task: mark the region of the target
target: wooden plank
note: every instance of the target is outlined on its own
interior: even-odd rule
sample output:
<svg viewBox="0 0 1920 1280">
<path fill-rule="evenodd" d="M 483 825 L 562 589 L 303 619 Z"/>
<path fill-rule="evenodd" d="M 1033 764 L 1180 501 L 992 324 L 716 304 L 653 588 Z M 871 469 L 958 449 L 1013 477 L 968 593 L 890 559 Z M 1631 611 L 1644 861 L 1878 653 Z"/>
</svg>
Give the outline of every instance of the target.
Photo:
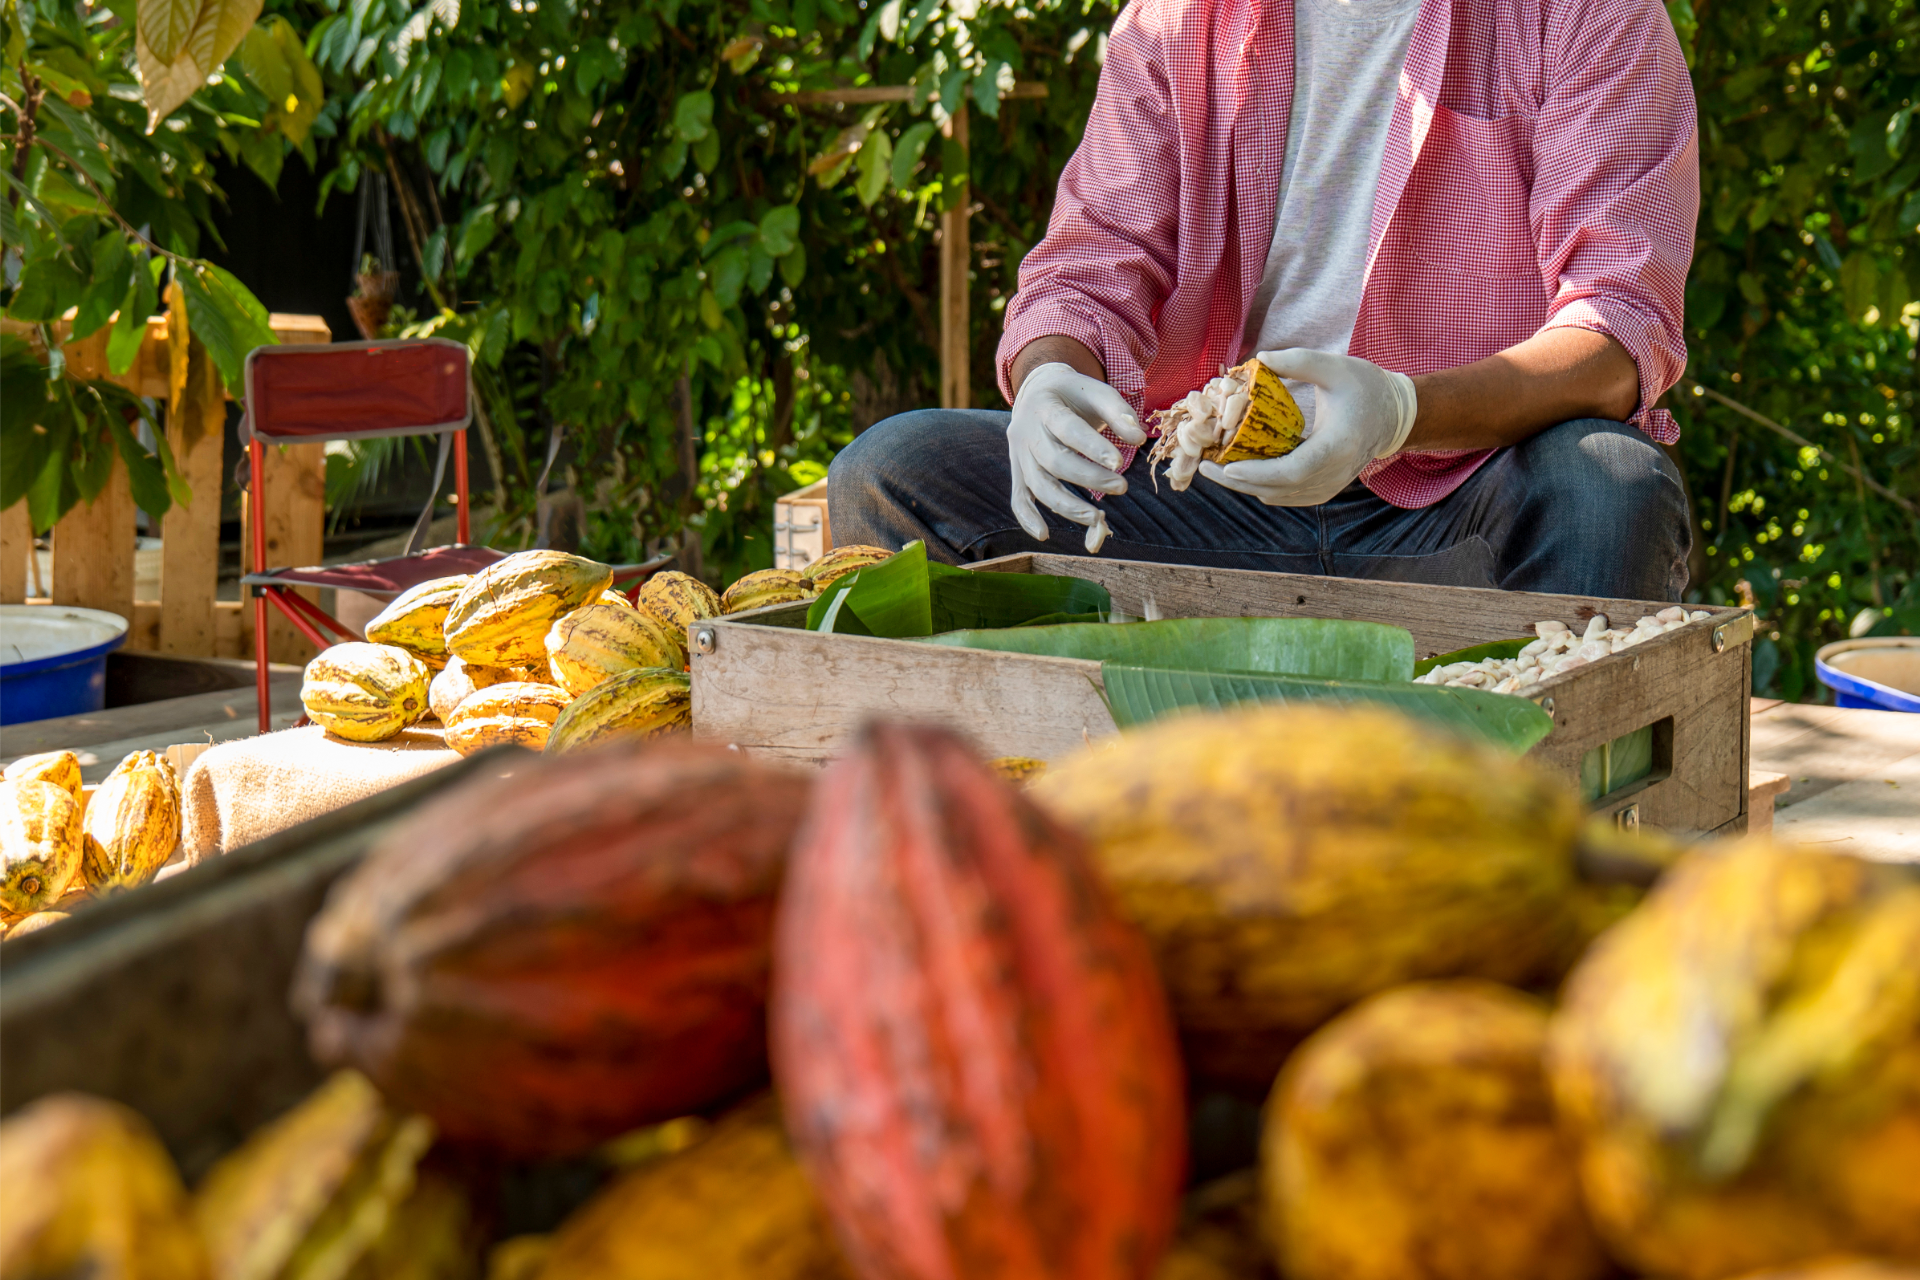
<svg viewBox="0 0 1920 1280">
<path fill-rule="evenodd" d="M 133 561 L 136 534 L 135 510 L 124 462 L 116 456 L 108 483 L 91 504 L 82 502 L 56 523 L 53 531 L 51 600 L 55 604 L 104 610 L 131 620 L 133 600 Z"/>
<path fill-rule="evenodd" d="M 324 444 L 279 445 L 265 448 L 266 476 L 265 522 L 267 566 L 273 568 L 317 565 L 324 555 Z M 305 664 L 318 650 L 276 609 L 269 606 L 268 652 L 271 661 Z M 298 594 L 317 603 L 319 590 L 303 587 Z"/>
<path fill-rule="evenodd" d="M 70 716 L 0 727 L 0 762 L 49 750 L 93 748 L 129 740 L 172 735 L 170 742 L 198 740 L 204 732 L 213 732 L 219 740 L 248 736 L 256 731 L 257 704 L 253 687 L 249 685 Z M 297 667 L 276 667 L 269 670 L 273 709 L 298 717 L 301 673 Z"/>
<path fill-rule="evenodd" d="M 1793 780 L 1793 788 L 1776 803 L 1782 813 L 1859 779 L 1872 778 L 1900 762 L 1920 754 L 1920 716 L 1895 712 L 1797 704 L 1778 704 L 1753 718 L 1753 768 L 1787 773 Z"/>
<path fill-rule="evenodd" d="M 26 501 L 22 499 L 0 513 L 0 604 L 20 604 L 27 598 L 28 571 L 28 557 L 34 554 L 31 523 Z"/>
<path fill-rule="evenodd" d="M 224 658 L 253 659 L 252 635 L 253 613 L 250 600 L 237 601 L 216 601 L 214 611 L 214 651 L 212 656 Z"/>
<path fill-rule="evenodd" d="M 942 237 L 939 252 L 940 274 L 940 357 L 941 403 L 944 408 L 970 408 L 970 273 L 971 263 L 970 210 L 973 194 L 969 183 L 964 187 L 956 204 L 941 214 Z M 964 101 L 946 123 L 945 132 L 965 155 L 969 150 L 969 110 Z"/>
<path fill-rule="evenodd" d="M 215 656 L 214 607 L 217 590 L 226 406 L 218 401 L 207 406 L 200 423 L 168 422 L 167 437 L 178 467 L 192 492 L 192 502 L 184 507 L 177 505 L 162 519 L 162 585 L 156 649 L 161 652 L 200 656 Z"/>
<path fill-rule="evenodd" d="M 775 94 L 774 100 L 799 106 L 832 105 L 862 105 L 882 102 L 913 101 L 917 95 L 915 85 L 885 85 L 881 86 L 861 86 L 828 90 L 807 90 Z M 1037 82 L 1016 83 L 1003 97 L 1007 99 L 1043 99 L 1049 96 L 1048 85 Z M 920 100 L 930 103 L 939 99 L 938 83 L 920 88 L 917 92 Z"/>
<path fill-rule="evenodd" d="M 694 737 L 740 744 L 757 755 L 821 765 L 838 752 L 863 723 L 877 716 L 944 724 L 965 735 L 984 755 L 1059 759 L 1094 738 L 1117 732 L 1102 698 L 1098 663 L 922 645 L 735 622 L 715 622 L 713 652 L 692 654 Z"/>
</svg>

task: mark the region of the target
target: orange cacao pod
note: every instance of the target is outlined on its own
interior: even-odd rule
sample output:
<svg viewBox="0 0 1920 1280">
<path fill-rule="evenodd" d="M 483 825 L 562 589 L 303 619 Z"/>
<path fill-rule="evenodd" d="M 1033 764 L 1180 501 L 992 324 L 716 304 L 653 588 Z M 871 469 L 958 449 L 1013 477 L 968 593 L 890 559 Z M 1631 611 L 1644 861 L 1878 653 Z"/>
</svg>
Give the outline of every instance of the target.
<svg viewBox="0 0 1920 1280">
<path fill-rule="evenodd" d="M 1144 940 L 1117 916 L 1082 844 L 941 729 L 874 726 L 820 779 L 805 828 L 796 843 L 778 925 L 772 1027 L 774 1070 L 792 1138 L 862 1280 L 951 1280 L 979 1276 L 1088 1280 L 1143 1280 L 1151 1274 L 1173 1230 L 1185 1159 L 1182 1074 L 1171 1019 Z"/>
<path fill-rule="evenodd" d="M 639 1126 L 699 1111 L 765 1081 L 765 1015 L 773 916 L 787 848 L 805 807 L 806 781 L 727 750 L 681 739 L 619 744 L 576 758 L 516 762 L 510 777 L 477 779 L 423 808 L 374 847 L 361 865 L 338 884 L 308 932 L 294 994 L 318 1060 L 359 1069 L 394 1103 L 427 1114 L 446 1137 L 532 1157 L 574 1153 Z"/>
</svg>

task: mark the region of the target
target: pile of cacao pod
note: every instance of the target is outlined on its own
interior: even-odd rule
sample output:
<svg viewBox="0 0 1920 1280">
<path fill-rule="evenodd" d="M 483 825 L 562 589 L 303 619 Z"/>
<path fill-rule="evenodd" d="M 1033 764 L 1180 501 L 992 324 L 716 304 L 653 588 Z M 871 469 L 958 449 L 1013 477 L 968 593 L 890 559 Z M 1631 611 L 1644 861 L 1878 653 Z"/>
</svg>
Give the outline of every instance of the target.
<svg viewBox="0 0 1920 1280">
<path fill-rule="evenodd" d="M 691 721 L 687 628 L 706 619 L 810 599 L 837 578 L 891 554 L 877 548 L 854 546 L 832 549 L 804 571 L 766 570 L 748 574 L 717 594 L 694 576 L 672 571 L 654 574 L 630 596 L 612 589 L 612 567 L 568 553 L 538 550 L 508 556 L 478 574 L 432 579 L 403 592 L 366 626 L 366 641 L 337 644 L 316 656 L 305 669 L 301 697 L 309 719 L 348 742 L 381 743 L 430 718 L 438 721 L 448 745 L 465 755 L 505 742 L 561 754 L 618 739 L 659 736 L 687 728 Z"/>
<path fill-rule="evenodd" d="M 1299 706 L 1166 720 L 1032 772 L 987 764 L 945 730 L 878 724 L 814 778 L 682 738 L 623 742 L 448 794 L 384 835 L 311 923 L 293 995 L 318 1061 L 342 1075 L 227 1159 L 190 1197 L 137 1149 L 138 1122 L 111 1110 L 28 1143 L 0 1125 L 0 1168 L 33 1168 L 46 1194 L 0 1236 L 6 1274 L 62 1274 L 111 1264 L 130 1233 L 152 1232 L 155 1256 L 201 1249 L 207 1276 L 488 1276 L 490 1280 L 816 1280 L 1601 1279 L 1914 1280 L 1920 1265 L 1920 882 L 1904 869 L 1757 840 L 1689 849 L 1591 827 L 1564 786 L 1532 765 L 1381 709 Z M 599 1182 L 585 1202 L 507 1238 L 475 1160 L 585 1161 Z M 109 1175 L 128 1193 L 77 1195 Z"/>
<path fill-rule="evenodd" d="M 181 838 L 181 800 L 177 780 L 167 759 L 149 750 L 128 754 L 96 788 L 84 788 L 79 758 L 70 750 L 24 757 L 8 766 L 0 783 L 0 924 L 7 937 L 19 937 L 67 919 L 73 909 L 91 897 L 106 896 L 151 881 L 175 853 Z"/>
</svg>

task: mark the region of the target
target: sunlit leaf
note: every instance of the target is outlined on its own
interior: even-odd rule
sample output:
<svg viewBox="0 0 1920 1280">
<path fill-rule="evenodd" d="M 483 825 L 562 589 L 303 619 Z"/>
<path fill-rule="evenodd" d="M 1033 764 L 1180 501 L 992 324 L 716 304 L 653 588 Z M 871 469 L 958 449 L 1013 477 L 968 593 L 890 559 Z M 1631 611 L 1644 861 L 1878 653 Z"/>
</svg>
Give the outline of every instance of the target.
<svg viewBox="0 0 1920 1280">
<path fill-rule="evenodd" d="M 141 5 L 141 23 L 136 35 L 136 51 L 144 99 L 148 108 L 148 133 L 152 133 L 162 120 L 194 94 L 237 47 L 262 10 L 262 0 L 204 0 L 183 38 L 174 43 L 178 17 L 189 0 L 149 0 Z M 163 56 L 147 39 L 148 12 L 155 9 L 156 38 L 168 52 Z"/>
</svg>

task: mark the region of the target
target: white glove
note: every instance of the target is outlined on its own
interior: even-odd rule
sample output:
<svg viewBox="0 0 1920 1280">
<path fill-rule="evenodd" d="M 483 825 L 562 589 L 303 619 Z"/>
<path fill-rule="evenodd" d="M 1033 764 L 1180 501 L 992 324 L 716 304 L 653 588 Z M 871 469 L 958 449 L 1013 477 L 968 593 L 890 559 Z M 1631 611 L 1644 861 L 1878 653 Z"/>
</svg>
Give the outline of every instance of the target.
<svg viewBox="0 0 1920 1280">
<path fill-rule="evenodd" d="M 1368 462 L 1393 455 L 1403 447 L 1417 416 L 1417 399 L 1412 379 L 1362 359 L 1309 349 L 1297 348 L 1259 353 L 1256 358 L 1280 376 L 1307 382 L 1317 388 L 1314 422 L 1307 440 L 1285 457 L 1227 464 L 1203 463 L 1200 470 L 1210 480 L 1275 506 L 1313 506 L 1328 501 L 1354 480 Z"/>
<path fill-rule="evenodd" d="M 1094 504 L 1068 489 L 1062 480 L 1116 496 L 1127 492 L 1127 483 L 1119 473 L 1120 451 L 1091 424 L 1103 422 L 1114 434 L 1131 444 L 1143 444 L 1148 439 L 1135 413 L 1120 394 L 1109 385 L 1077 371 L 1065 363 L 1053 362 L 1032 369 L 1016 394 L 1007 435 L 1011 466 L 1010 508 L 1022 529 L 1039 542 L 1048 539 L 1048 527 L 1035 505 L 1035 500 L 1076 523 L 1088 526 L 1087 550 L 1094 553 L 1107 535 L 1106 517 Z"/>
</svg>

